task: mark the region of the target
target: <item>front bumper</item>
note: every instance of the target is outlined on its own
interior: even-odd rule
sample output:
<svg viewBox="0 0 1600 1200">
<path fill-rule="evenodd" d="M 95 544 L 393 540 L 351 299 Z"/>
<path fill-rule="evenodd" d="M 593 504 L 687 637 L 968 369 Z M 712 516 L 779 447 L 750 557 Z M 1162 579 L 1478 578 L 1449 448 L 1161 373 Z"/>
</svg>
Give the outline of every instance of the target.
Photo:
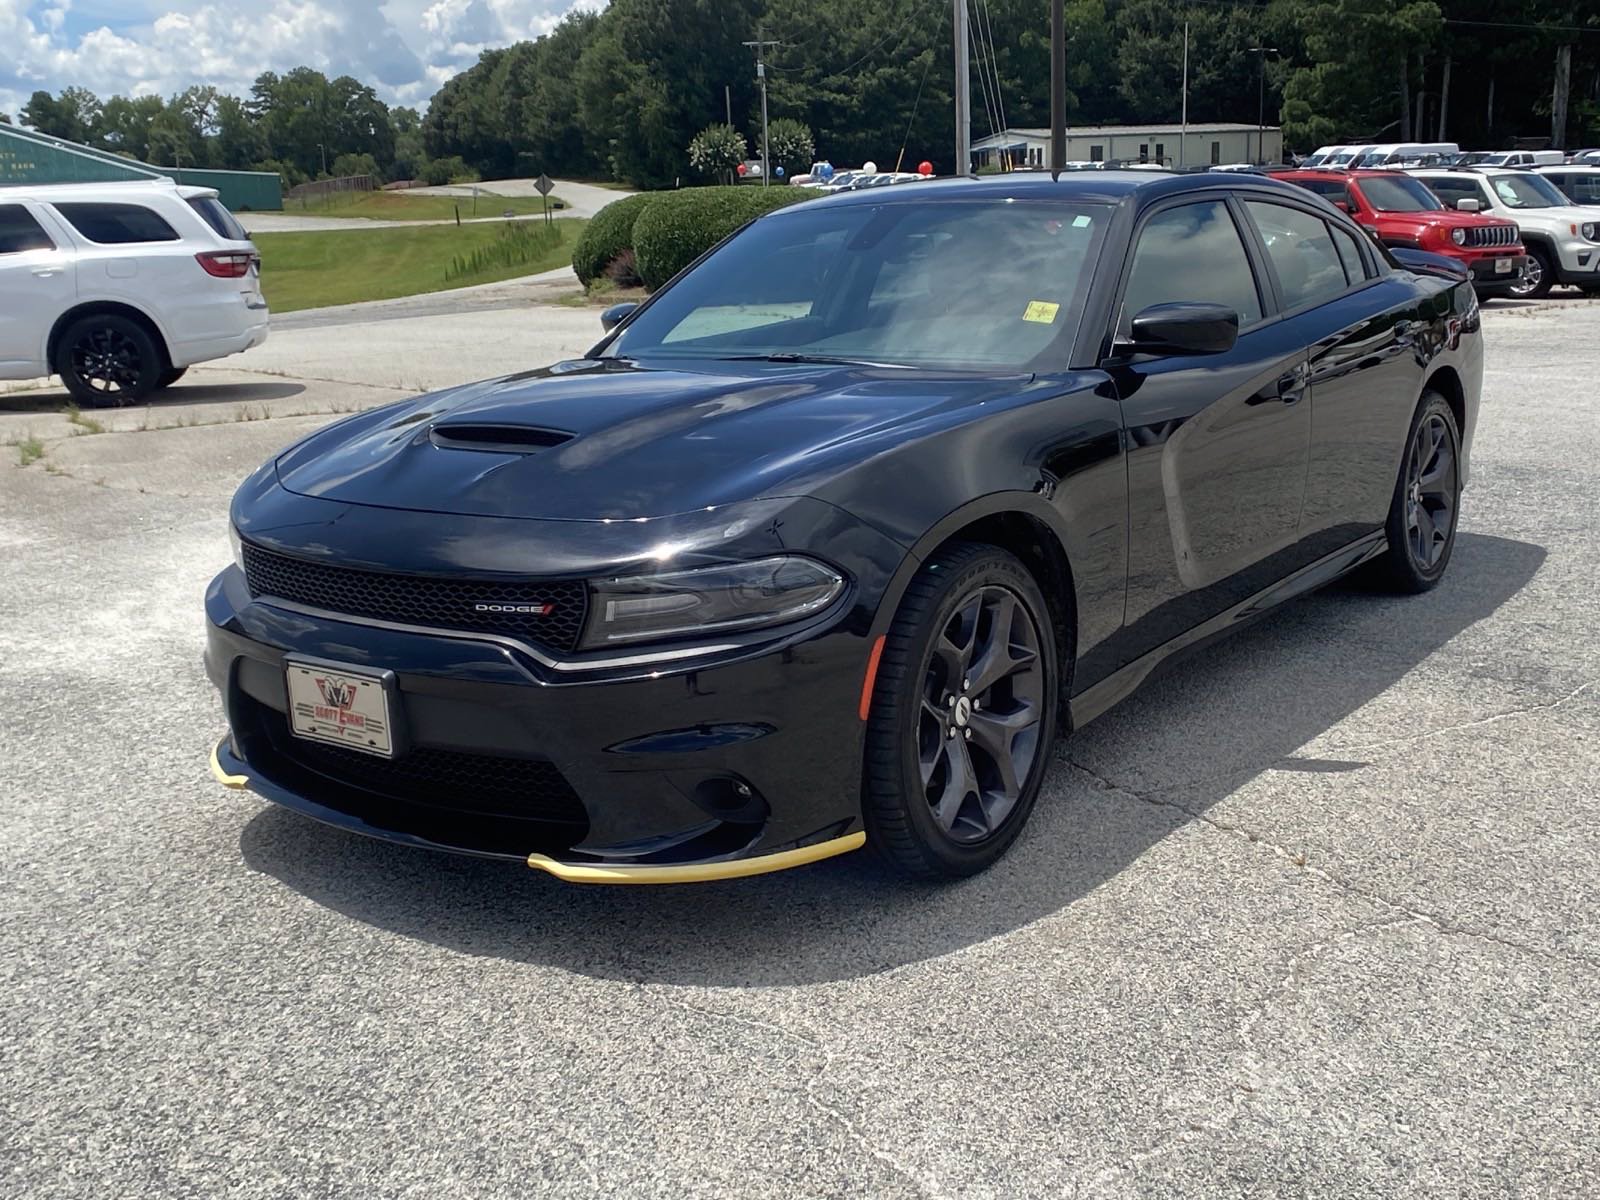
<svg viewBox="0 0 1600 1200">
<path fill-rule="evenodd" d="M 384 626 L 250 598 L 239 568 L 229 567 L 208 588 L 206 671 L 221 693 L 230 731 L 214 751 L 212 770 L 218 780 L 332 825 L 403 844 L 522 862 L 572 882 L 666 883 L 731 878 L 798 866 L 863 845 L 859 797 L 864 729 L 858 711 L 868 656 L 866 632 L 850 607 L 736 654 L 578 680 L 494 638 Z M 396 673 L 395 721 L 403 751 L 394 761 L 325 750 L 288 734 L 284 661 L 293 655 Z"/>
<path fill-rule="evenodd" d="M 1510 255 L 1485 255 L 1467 261 L 1474 287 L 1480 296 L 1493 296 L 1506 294 L 1522 280 L 1528 259 L 1526 254 L 1520 252 Z M 1512 259 L 1512 267 L 1506 272 L 1496 271 L 1497 263 L 1507 258 Z"/>
</svg>

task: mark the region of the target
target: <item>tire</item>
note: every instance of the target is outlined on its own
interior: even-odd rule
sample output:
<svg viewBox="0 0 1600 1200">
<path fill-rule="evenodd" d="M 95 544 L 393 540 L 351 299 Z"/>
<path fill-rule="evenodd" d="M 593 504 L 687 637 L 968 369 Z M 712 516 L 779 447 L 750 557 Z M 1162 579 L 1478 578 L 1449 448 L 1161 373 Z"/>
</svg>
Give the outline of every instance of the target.
<svg viewBox="0 0 1600 1200">
<path fill-rule="evenodd" d="M 76 321 L 63 332 L 58 344 L 55 367 L 72 396 L 84 407 L 109 407 L 137 403 L 158 387 L 161 374 L 167 369 L 165 354 L 145 326 L 127 317 L 110 313 L 87 316 Z"/>
<path fill-rule="evenodd" d="M 1460 435 L 1453 412 L 1441 394 L 1425 391 L 1409 430 L 1386 525 L 1387 552 L 1373 564 L 1375 580 L 1389 590 L 1405 594 L 1420 594 L 1433 588 L 1443 578 L 1453 550 L 1460 509 Z"/>
<path fill-rule="evenodd" d="M 1555 282 L 1554 268 L 1547 252 L 1539 247 L 1529 246 L 1526 251 L 1530 260 L 1523 280 L 1509 289 L 1509 294 L 1512 298 L 1526 300 L 1541 298 L 1548 294 Z"/>
<path fill-rule="evenodd" d="M 875 685 L 867 733 L 863 809 L 869 843 L 896 873 L 920 879 L 952 879 L 972 875 L 994 864 L 1015 841 L 1038 796 L 1055 735 L 1062 658 L 1047 603 L 1035 578 L 1018 558 L 996 547 L 962 542 L 943 549 L 926 562 L 912 582 L 886 636 Z M 1001 627 L 1007 630 L 1003 645 L 995 636 Z"/>
<path fill-rule="evenodd" d="M 156 389 L 164 389 L 171 386 L 180 380 L 187 372 L 187 367 L 178 367 L 165 369 L 158 377 Z"/>
</svg>

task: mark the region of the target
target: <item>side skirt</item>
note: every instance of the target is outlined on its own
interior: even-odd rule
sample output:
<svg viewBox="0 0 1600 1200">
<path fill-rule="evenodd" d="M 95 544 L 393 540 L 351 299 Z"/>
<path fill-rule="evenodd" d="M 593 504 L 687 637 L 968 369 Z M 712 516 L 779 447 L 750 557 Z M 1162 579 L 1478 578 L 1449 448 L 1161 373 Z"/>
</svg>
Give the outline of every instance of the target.
<svg viewBox="0 0 1600 1200">
<path fill-rule="evenodd" d="M 1385 534 L 1380 529 L 1304 567 L 1298 571 L 1140 657 L 1073 698 L 1070 703 L 1071 729 L 1081 728 L 1135 692 L 1155 670 L 1178 655 L 1230 633 L 1282 603 L 1317 589 L 1384 552 L 1386 547 Z"/>
</svg>

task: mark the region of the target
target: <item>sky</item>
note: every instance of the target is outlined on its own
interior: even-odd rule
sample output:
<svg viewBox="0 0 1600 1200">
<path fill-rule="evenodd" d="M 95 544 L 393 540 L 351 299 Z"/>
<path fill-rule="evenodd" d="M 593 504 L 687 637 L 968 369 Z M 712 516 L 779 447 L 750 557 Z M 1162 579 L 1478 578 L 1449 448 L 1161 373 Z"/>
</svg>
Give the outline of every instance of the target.
<svg viewBox="0 0 1600 1200">
<path fill-rule="evenodd" d="M 374 86 L 386 102 L 422 107 L 443 81 L 474 63 L 481 49 L 535 37 L 550 30 L 570 8 L 601 6 L 605 0 L 0 0 L 0 110 L 15 115 L 33 91 L 83 85 L 104 99 L 112 94 L 168 96 L 199 83 L 244 96 L 258 74 L 308 64 L 332 77 L 346 73 Z"/>
</svg>

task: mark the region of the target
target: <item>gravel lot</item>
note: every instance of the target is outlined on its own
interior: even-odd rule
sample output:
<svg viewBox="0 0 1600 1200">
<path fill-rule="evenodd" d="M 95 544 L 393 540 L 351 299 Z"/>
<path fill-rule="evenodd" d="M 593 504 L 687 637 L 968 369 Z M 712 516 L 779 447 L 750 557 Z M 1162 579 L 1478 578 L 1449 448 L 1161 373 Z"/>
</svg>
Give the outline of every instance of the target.
<svg viewBox="0 0 1600 1200">
<path fill-rule="evenodd" d="M 0 439 L 43 438 L 45 458 L 23 470 L 9 448 L 0 466 L 0 810 L 5 821 L 0 913 L 0 1194 L 22 1197 L 429 1197 L 497 1195 L 1260 1196 L 1593 1196 L 1600 1157 L 1600 707 L 1595 498 L 1600 492 L 1600 304 L 1569 300 L 1489 310 L 1490 370 L 1460 539 L 1448 582 L 1429 596 L 1399 601 L 1341 586 L 1297 603 L 1188 663 L 1063 746 L 1027 835 L 996 871 L 955 888 L 891 884 L 864 854 L 741 883 L 673 889 L 577 889 L 523 869 L 409 852 L 339 833 L 212 784 L 205 761 L 221 712 L 200 667 L 202 587 L 228 556 L 224 502 L 239 478 L 275 448 L 340 411 L 582 350 L 599 329 L 592 310 L 502 308 L 283 327 L 260 352 L 195 372 L 160 405 L 99 417 L 109 432 L 86 434 L 59 415 L 60 393 L 0 396 Z"/>
</svg>

